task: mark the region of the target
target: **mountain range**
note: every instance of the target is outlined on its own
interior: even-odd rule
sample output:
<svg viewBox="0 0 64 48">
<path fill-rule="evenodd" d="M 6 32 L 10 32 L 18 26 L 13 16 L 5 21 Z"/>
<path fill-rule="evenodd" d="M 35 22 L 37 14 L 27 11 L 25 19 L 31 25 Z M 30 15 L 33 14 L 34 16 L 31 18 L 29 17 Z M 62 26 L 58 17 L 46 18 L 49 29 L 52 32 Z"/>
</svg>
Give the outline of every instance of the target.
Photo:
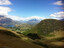
<svg viewBox="0 0 64 48">
<path fill-rule="evenodd" d="M 0 26 L 2 26 L 13 27 L 13 25 L 17 24 L 21 24 L 25 23 L 29 24 L 34 25 L 40 22 L 40 20 L 36 19 L 37 18 L 31 19 L 27 21 L 20 20 L 20 21 L 13 20 L 2 15 L 0 15 Z"/>
<path fill-rule="evenodd" d="M 64 19 L 61 19 L 61 21 L 64 21 Z"/>
<path fill-rule="evenodd" d="M 21 20 L 19 21 L 13 20 L 4 16 L 5 15 L 0 15 L 0 26 L 8 27 L 12 27 L 16 24 L 22 24 L 26 23 L 31 25 L 35 25 L 39 23 L 41 20 L 37 19 L 38 18 L 33 18 L 29 20 L 24 20 L 26 21 Z M 61 19 L 61 21 L 64 21 L 64 19 Z"/>
<path fill-rule="evenodd" d="M 12 22 L 13 20 L 9 18 L 5 17 L 1 15 L 0 16 L 0 26 L 7 27 L 11 27 L 12 26 Z"/>
</svg>

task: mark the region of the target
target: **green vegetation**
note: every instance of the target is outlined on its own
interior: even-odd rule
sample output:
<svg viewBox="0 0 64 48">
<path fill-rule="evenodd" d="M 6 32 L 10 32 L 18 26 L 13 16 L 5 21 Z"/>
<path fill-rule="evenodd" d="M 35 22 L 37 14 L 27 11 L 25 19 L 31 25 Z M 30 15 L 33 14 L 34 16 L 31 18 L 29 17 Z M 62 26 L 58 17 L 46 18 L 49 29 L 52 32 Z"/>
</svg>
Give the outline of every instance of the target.
<svg viewBox="0 0 64 48">
<path fill-rule="evenodd" d="M 32 43 L 39 45 L 46 48 L 63 48 L 64 46 L 64 21 L 57 20 L 53 19 L 46 19 L 42 21 L 38 24 L 32 28 L 27 32 L 24 33 L 28 33 L 25 35 L 30 35 L 28 37 L 32 39 L 35 38 L 36 40 L 32 41 Z M 36 37 L 35 35 L 34 37 L 34 34 L 36 34 L 42 39 L 37 39 Z M 31 36 L 30 34 L 31 32 Z M 32 38 L 32 37 L 33 37 L 34 38 Z M 32 34 L 33 34 L 33 35 L 32 35 Z"/>
<path fill-rule="evenodd" d="M 35 32 L 38 34 L 43 35 L 47 34 L 51 32 L 62 30 L 64 30 L 64 21 L 57 20 L 53 19 L 46 19 L 42 21 L 33 28 L 32 31 L 32 32 L 36 33 Z"/>
<path fill-rule="evenodd" d="M 7 29 L 0 27 L 0 37 L 4 39 L 3 37 L 1 37 L 2 35 L 3 34 L 3 36 L 5 36 L 6 39 L 9 41 L 5 41 L 6 42 L 7 42 L 6 45 L 13 47 L 13 48 L 41 48 L 42 47 L 42 48 L 64 48 L 64 21 L 56 20 L 55 19 L 46 19 L 41 21 L 41 22 L 34 26 L 32 26 L 28 24 L 16 24 L 15 27 L 12 27 L 12 28 L 7 28 L 10 29 L 10 30 L 7 30 Z M 10 41 L 14 43 L 11 43 L 12 45 L 10 45 Z M 2 42 L 4 42 L 4 40 L 3 41 L 1 40 Z M 10 30 L 12 30 L 11 32 Z M 27 45 L 27 47 L 25 47 Z M 5 34 L 7 34 L 5 35 Z M 17 36 L 19 36 L 17 37 Z M 28 42 L 26 43 L 26 42 Z M 2 32 L 3 32 L 3 33 Z M 11 38 L 11 39 L 10 38 Z M 10 40 L 10 41 L 9 40 Z M 11 40 L 12 40 L 12 41 Z M 25 41 L 25 42 L 24 42 Z M 2 43 L 1 43 L 2 44 Z M 15 45 L 14 44 L 15 44 Z M 25 45 L 25 46 L 24 46 Z M 17 46 L 17 47 L 16 47 Z"/>
<path fill-rule="evenodd" d="M 24 33 L 29 31 L 32 27 L 31 25 L 25 23 L 23 24 L 17 24 L 13 27 L 7 28 L 9 29 L 16 32 L 22 34 L 20 33 Z M 26 33 L 26 34 L 27 34 L 28 33 Z"/>
</svg>

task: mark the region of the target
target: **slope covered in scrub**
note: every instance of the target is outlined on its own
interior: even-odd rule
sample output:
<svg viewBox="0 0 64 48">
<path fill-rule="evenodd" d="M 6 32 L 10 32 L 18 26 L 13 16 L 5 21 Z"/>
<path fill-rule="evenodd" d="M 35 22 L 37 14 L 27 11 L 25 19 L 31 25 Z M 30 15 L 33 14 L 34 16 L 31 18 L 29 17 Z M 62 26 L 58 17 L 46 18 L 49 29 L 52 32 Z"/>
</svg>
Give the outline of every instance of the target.
<svg viewBox="0 0 64 48">
<path fill-rule="evenodd" d="M 48 34 L 48 33 L 60 30 L 64 30 L 64 21 L 57 20 L 53 19 L 46 19 L 44 20 L 43 20 L 32 29 L 31 32 L 33 32 L 41 35 Z"/>
<path fill-rule="evenodd" d="M 12 31 L 10 31 L 2 27 L 0 27 L 0 48 L 42 48 L 42 47 L 34 44 L 25 42 L 26 41 L 20 40 L 22 39 L 18 37 L 20 36 L 16 33 Z"/>
</svg>

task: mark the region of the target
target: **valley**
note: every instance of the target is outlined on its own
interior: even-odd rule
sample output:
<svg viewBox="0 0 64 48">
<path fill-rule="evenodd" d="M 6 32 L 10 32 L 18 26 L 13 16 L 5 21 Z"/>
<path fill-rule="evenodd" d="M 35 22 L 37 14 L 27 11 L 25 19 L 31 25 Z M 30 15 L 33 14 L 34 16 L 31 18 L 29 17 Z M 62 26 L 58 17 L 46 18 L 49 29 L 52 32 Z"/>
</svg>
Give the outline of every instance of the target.
<svg viewBox="0 0 64 48">
<path fill-rule="evenodd" d="M 0 0 L 0 48 L 64 48 L 64 1 L 62 0 Z"/>
<path fill-rule="evenodd" d="M 4 47 L 17 48 L 26 48 L 24 45 L 28 46 L 26 47 L 29 48 L 64 48 L 64 21 L 52 19 L 44 19 L 46 20 L 42 20 L 40 23 L 34 24 L 31 25 L 31 24 L 24 23 L 20 24 L 15 24 L 14 27 L 5 27 L 7 28 L 3 27 L 0 27 L 0 47 Z"/>
</svg>

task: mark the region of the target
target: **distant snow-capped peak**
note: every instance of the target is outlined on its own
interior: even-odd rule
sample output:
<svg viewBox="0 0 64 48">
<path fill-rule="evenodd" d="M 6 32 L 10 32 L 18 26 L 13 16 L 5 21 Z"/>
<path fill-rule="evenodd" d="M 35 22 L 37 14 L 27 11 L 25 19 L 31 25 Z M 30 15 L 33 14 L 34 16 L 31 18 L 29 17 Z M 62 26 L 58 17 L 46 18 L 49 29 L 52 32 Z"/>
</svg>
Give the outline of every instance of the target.
<svg viewBox="0 0 64 48">
<path fill-rule="evenodd" d="M 15 16 L 5 16 L 7 17 L 13 19 L 11 20 L 22 21 L 20 20 L 25 21 L 27 21 L 33 19 L 41 20 L 46 19 L 44 17 L 34 16 L 29 17 L 25 17 Z"/>
</svg>

